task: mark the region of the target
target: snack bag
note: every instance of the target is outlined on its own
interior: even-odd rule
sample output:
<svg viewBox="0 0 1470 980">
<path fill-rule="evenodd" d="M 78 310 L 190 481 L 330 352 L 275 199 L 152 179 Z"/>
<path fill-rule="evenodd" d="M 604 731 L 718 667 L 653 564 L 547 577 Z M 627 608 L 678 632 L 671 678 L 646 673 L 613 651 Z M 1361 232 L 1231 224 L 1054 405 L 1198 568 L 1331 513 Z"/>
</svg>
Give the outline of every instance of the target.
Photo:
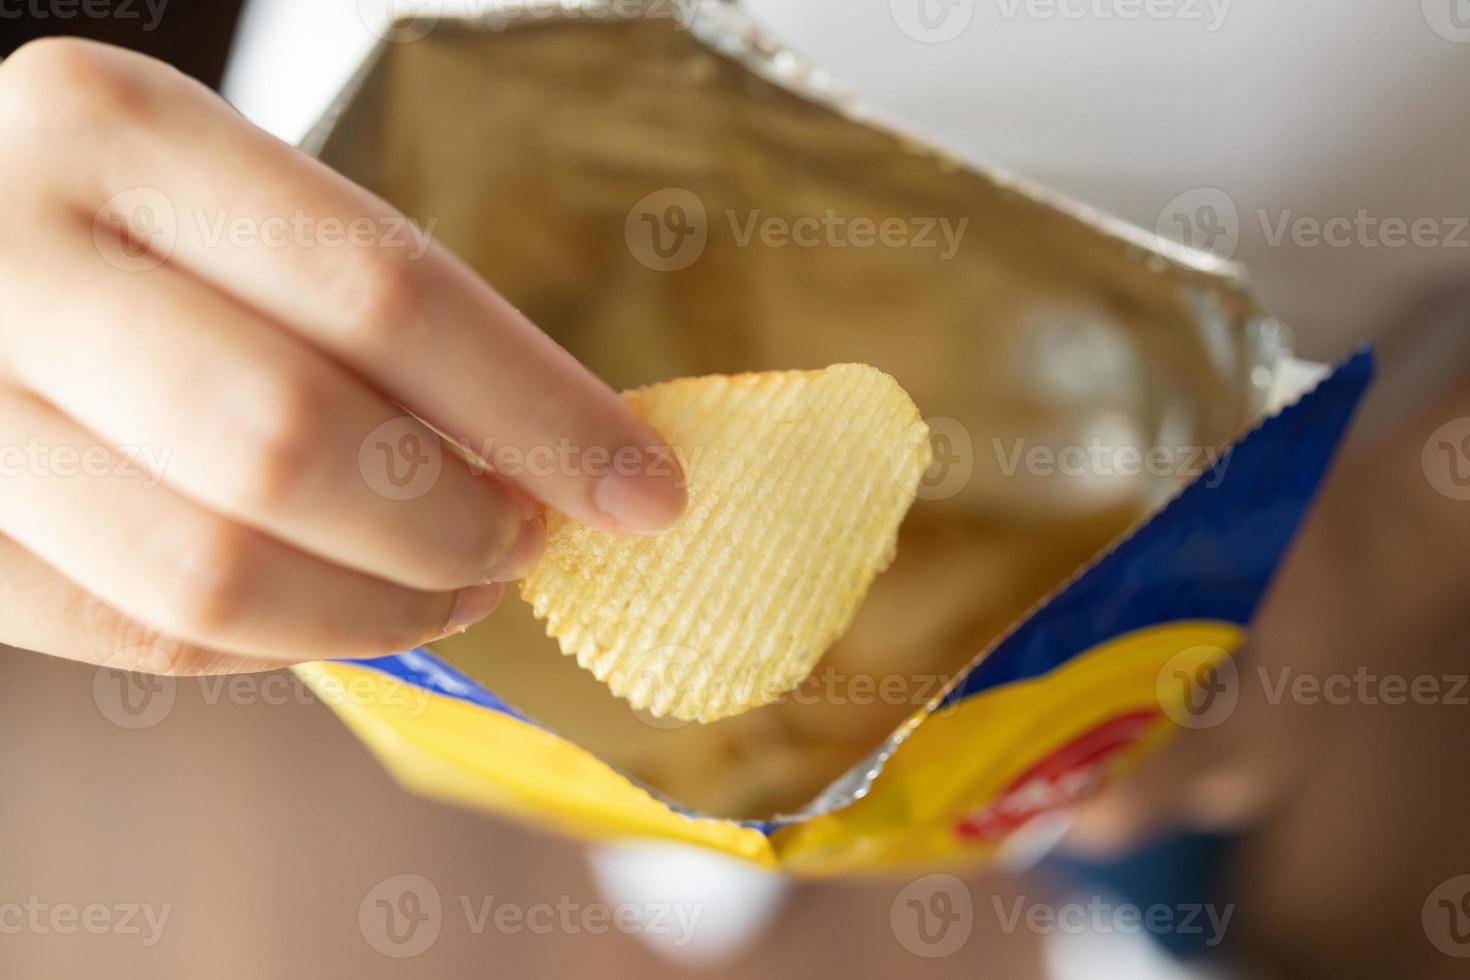
<svg viewBox="0 0 1470 980">
<path fill-rule="evenodd" d="M 729 5 L 700 5 L 692 22 L 670 22 L 667 7 L 568 3 L 519 17 L 510 3 L 481 18 L 406 25 L 374 51 L 306 145 L 330 164 L 392 201 L 465 259 L 572 353 L 621 391 L 686 378 L 870 364 L 912 396 L 928 436 L 926 468 L 886 571 L 875 576 L 852 622 L 801 682 L 739 712 L 639 711 L 564 654 L 519 596 L 465 635 L 390 657 L 296 668 L 407 788 L 590 838 L 651 837 L 690 842 L 803 875 L 839 874 L 919 864 L 986 862 L 1049 815 L 1097 790 L 1172 729 L 1216 722 L 1232 705 L 1229 659 L 1310 501 L 1372 370 L 1369 354 L 1357 354 L 1295 403 L 1273 414 L 1270 401 L 1288 359 L 1282 329 L 1252 301 L 1238 267 L 1169 243 L 992 169 L 962 162 L 887 125 Z M 469 447 L 503 469 L 494 447 Z M 547 578 L 547 608 L 562 586 Z"/>
<path fill-rule="evenodd" d="M 1308 505 L 1372 372 L 1366 351 L 1349 360 L 1302 400 L 1264 422 L 1155 516 L 1064 586 L 896 730 L 875 752 L 826 790 L 804 813 L 763 820 L 715 820 L 664 799 L 521 713 L 426 649 L 355 663 L 310 664 L 297 668 L 409 788 L 465 804 L 510 813 L 588 836 L 648 835 L 701 844 L 767 865 L 818 875 L 945 860 L 985 860 L 1028 823 L 1080 802 L 1175 726 L 1198 727 L 1222 722 L 1235 703 L 1229 661 Z M 403 684 L 428 697 L 403 697 Z"/>
</svg>

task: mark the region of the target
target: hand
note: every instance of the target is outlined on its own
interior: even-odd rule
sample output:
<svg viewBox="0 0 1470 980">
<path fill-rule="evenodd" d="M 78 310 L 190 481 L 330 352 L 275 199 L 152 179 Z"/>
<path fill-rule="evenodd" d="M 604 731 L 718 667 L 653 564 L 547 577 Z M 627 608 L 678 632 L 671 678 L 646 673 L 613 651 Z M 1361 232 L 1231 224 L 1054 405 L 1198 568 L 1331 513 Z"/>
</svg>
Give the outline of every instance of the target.
<svg viewBox="0 0 1470 980">
<path fill-rule="evenodd" d="M 382 655 L 464 627 L 492 611 L 505 583 L 525 571 L 545 542 L 540 502 L 609 531 L 651 532 L 674 520 L 685 505 L 682 478 L 658 436 L 608 389 L 464 266 L 381 200 L 250 125 L 206 88 L 145 57 L 83 41 L 49 40 L 28 45 L 0 64 L 0 369 L 0 642 L 123 668 L 180 673 L 267 669 L 294 661 Z M 480 456 L 473 465 L 445 447 L 435 430 Z"/>
<path fill-rule="evenodd" d="M 1217 831 L 1241 830 L 1282 816 L 1331 781 L 1359 786 L 1353 797 L 1333 800 L 1335 826 L 1343 829 L 1347 812 L 1361 819 L 1381 800 L 1402 799 L 1405 823 L 1376 837 L 1385 848 L 1392 836 L 1414 837 L 1423 831 L 1425 802 L 1444 794 L 1445 779 L 1424 764 L 1444 749 L 1446 726 L 1470 737 L 1464 637 L 1470 629 L 1470 506 L 1451 475 L 1435 471 L 1445 425 L 1470 429 L 1470 381 L 1370 445 L 1345 455 L 1333 471 L 1257 618 L 1247 645 L 1234 659 L 1235 707 L 1218 725 L 1180 732 L 1174 741 L 1077 813 L 1067 847 L 1099 855 L 1124 851 L 1165 826 Z M 1458 475 L 1470 458 L 1452 462 Z M 1418 795 L 1406 790 L 1413 773 Z M 1375 860 L 1369 851 L 1352 859 Z"/>
</svg>

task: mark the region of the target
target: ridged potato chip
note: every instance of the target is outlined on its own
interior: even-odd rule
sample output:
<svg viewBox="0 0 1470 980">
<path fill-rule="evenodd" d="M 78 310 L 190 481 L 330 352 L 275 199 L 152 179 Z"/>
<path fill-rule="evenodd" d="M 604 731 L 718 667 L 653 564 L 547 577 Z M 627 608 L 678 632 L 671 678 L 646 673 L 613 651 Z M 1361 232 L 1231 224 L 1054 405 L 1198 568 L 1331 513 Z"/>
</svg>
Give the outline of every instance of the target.
<svg viewBox="0 0 1470 980">
<path fill-rule="evenodd" d="M 801 682 L 852 620 L 869 586 L 893 558 L 897 533 L 931 457 L 927 429 L 911 399 L 891 377 L 867 365 L 845 364 L 818 371 L 773 372 L 682 379 L 625 392 L 624 399 L 674 446 L 688 481 L 689 509 L 673 527 L 653 537 L 607 534 L 555 513 L 549 515 L 546 554 L 521 582 L 522 592 L 561 649 L 630 703 L 655 715 L 710 722 L 775 700 Z"/>
</svg>

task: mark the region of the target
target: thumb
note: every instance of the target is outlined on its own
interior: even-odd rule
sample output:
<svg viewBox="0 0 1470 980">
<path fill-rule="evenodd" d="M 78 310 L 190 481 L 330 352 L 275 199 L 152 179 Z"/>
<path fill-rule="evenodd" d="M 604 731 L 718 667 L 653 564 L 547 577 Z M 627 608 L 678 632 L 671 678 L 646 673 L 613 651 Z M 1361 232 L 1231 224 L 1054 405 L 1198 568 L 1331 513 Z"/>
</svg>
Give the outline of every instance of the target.
<svg viewBox="0 0 1470 980">
<path fill-rule="evenodd" d="M 1107 857 L 1132 850 L 1157 833 L 1165 829 L 1220 830 L 1237 826 L 1257 811 L 1260 800 L 1242 752 L 1226 729 L 1195 731 L 1185 729 L 1176 732 L 1162 748 L 1074 812 L 1072 826 L 1060 845 L 1065 850 L 1092 857 Z"/>
<path fill-rule="evenodd" d="M 1160 674 L 1159 703 L 1173 730 L 1162 738 L 1163 745 L 1094 798 L 1083 803 L 1075 812 L 1071 831 L 1061 846 L 1083 854 L 1105 856 L 1134 848 L 1158 831 L 1175 828 L 1198 831 L 1234 830 L 1262 813 L 1292 754 L 1291 746 L 1273 744 L 1283 719 L 1272 713 L 1254 685 L 1242 682 L 1244 664 L 1250 662 L 1250 650 L 1241 651 L 1218 666 L 1195 672 L 1165 671 Z M 1183 696 L 1173 697 L 1165 685 L 1184 678 Z"/>
</svg>

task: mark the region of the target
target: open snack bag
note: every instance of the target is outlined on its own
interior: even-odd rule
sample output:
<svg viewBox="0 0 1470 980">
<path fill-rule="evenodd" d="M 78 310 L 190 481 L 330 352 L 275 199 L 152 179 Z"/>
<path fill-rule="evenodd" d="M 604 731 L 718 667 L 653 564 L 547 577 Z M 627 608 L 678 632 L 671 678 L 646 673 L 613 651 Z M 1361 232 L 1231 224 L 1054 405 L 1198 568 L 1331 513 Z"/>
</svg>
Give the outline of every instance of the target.
<svg viewBox="0 0 1470 980">
<path fill-rule="evenodd" d="M 875 546 L 852 565 L 853 611 L 825 585 L 784 604 L 784 629 L 833 606 L 838 623 L 775 691 L 717 708 L 657 695 L 582 667 L 616 644 L 572 586 L 615 587 L 634 560 L 534 571 L 525 586 L 543 620 L 511 589 L 501 609 L 469 633 L 420 649 L 360 662 L 308 664 L 297 669 L 404 784 L 418 792 L 592 838 L 655 837 L 692 843 L 800 874 L 989 861 L 1019 832 L 1094 792 L 1175 727 L 1216 723 L 1233 705 L 1227 664 L 1312 498 L 1372 370 L 1368 353 L 1351 358 L 1285 409 L 1271 401 L 1290 363 L 1277 325 L 1253 303 L 1236 268 L 1119 224 L 1017 179 L 956 160 L 882 123 L 729 6 L 703 3 L 686 23 L 664 2 L 589 15 L 596 3 L 536 4 L 534 18 L 501 3 L 492 18 L 402 26 L 375 51 L 308 142 L 313 152 L 423 223 L 591 369 L 621 391 L 712 375 L 797 379 L 833 365 L 871 365 L 832 382 L 896 386 L 924 421 L 878 431 L 867 402 L 807 401 L 873 442 L 874 487 L 900 488 L 896 548 Z M 674 568 L 679 588 L 739 591 L 750 567 L 767 583 L 771 562 L 729 563 L 693 547 L 653 552 L 642 567 Z M 855 478 L 841 466 L 811 467 L 802 492 L 782 494 L 766 518 L 837 507 Z M 711 622 L 714 646 L 743 628 L 779 658 L 787 636 L 763 621 Z M 728 424 L 781 425 L 784 401 L 773 395 Z M 640 609 L 673 595 L 670 572 L 634 588 Z M 768 452 L 751 479 L 802 454 Z M 687 401 L 669 419 L 700 421 Z M 696 460 L 690 512 L 700 504 Z"/>
</svg>

